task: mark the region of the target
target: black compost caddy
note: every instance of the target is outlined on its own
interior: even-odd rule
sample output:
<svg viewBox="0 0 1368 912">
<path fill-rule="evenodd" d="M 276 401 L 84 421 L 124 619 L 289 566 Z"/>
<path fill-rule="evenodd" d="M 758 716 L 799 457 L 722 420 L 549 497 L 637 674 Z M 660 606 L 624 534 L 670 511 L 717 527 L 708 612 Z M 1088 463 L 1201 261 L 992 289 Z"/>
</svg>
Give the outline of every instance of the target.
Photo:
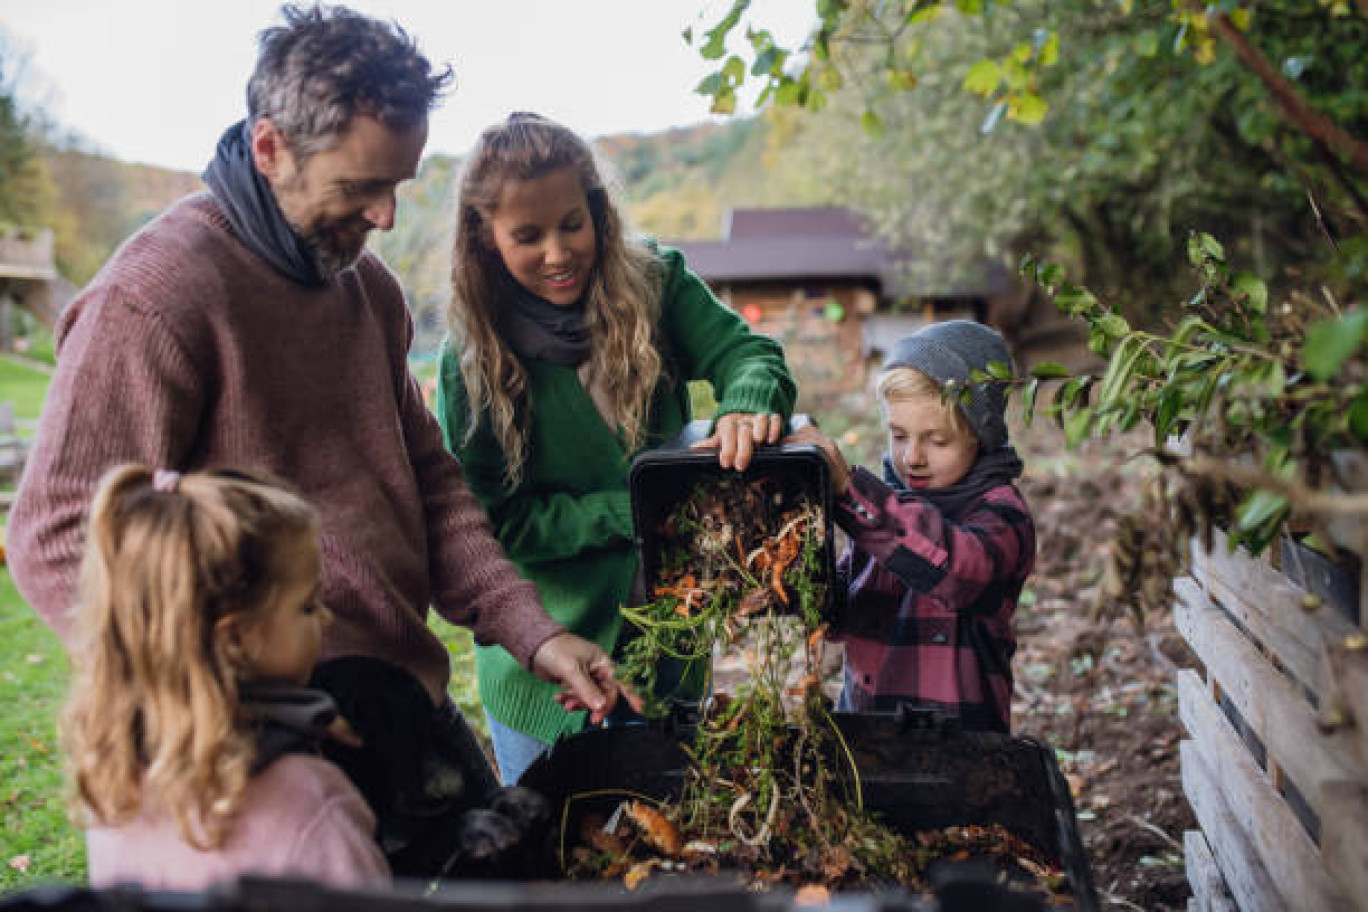
<svg viewBox="0 0 1368 912">
<path fill-rule="evenodd" d="M 396 912 L 478 912 L 482 910 L 613 910 L 619 912 L 671 912 L 706 908 L 711 912 L 776 912 L 798 908 L 791 889 L 754 892 L 737 876 L 653 877 L 632 893 L 615 883 L 579 883 L 557 880 L 563 822 L 575 834 L 574 820 L 585 811 L 611 809 L 628 791 L 666 800 L 680 793 L 688 760 L 683 748 L 692 738 L 696 721 L 688 711 L 676 711 L 662 721 L 619 728 L 589 730 L 564 738 L 528 769 L 520 784 L 539 790 L 559 812 L 540 852 L 527 866 L 525 881 L 449 881 L 437 887 L 406 881 L 384 890 L 337 890 L 298 880 L 249 878 L 199 894 L 51 887 L 0 898 L 0 909 L 269 911 L 301 909 Z M 953 826 L 1000 824 L 1059 864 L 1073 894 L 1056 907 L 1096 912 L 1099 904 L 1068 787 L 1049 747 L 1031 738 L 960 730 L 951 717 L 904 708 L 896 713 L 833 713 L 854 757 L 866 806 L 902 834 Z M 708 421 L 694 421 L 668 444 L 639 454 L 628 476 L 637 544 L 648 592 L 658 576 L 661 547 L 654 531 L 703 477 L 722 474 L 714 451 L 690 449 L 710 430 Z M 833 895 L 829 908 L 852 912 L 979 912 L 1041 909 L 1037 900 L 993 885 L 981 868 L 945 869 L 935 897 L 894 888 Z M 783 444 L 758 448 L 744 476 L 769 478 L 821 504 L 826 521 L 826 567 L 834 575 L 834 548 L 828 468 L 820 450 L 810 445 Z"/>
</svg>

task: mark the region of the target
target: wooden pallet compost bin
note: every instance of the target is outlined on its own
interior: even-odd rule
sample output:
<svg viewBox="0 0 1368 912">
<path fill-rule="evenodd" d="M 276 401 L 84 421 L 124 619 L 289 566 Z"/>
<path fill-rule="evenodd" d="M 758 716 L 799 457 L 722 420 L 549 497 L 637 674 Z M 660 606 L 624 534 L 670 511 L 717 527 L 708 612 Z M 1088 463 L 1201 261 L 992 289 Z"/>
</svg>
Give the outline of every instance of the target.
<svg viewBox="0 0 1368 912">
<path fill-rule="evenodd" d="M 1180 745 L 1183 788 L 1201 828 L 1184 834 L 1186 864 L 1193 895 L 1189 910 L 1368 912 L 1368 643 L 1365 639 L 1364 555 L 1368 553 L 1368 525 L 1361 516 L 1332 520 L 1328 531 L 1335 544 L 1359 557 L 1359 568 L 1345 572 L 1287 538 L 1257 558 L 1240 548 L 1232 552 L 1219 532 L 1209 554 L 1194 541 L 1191 577 L 1175 581 L 1175 623 L 1204 666 L 1178 672 L 1179 709 L 1188 737 Z M 1368 471 L 1360 454 L 1354 454 L 1351 491 L 1368 491 Z"/>
</svg>

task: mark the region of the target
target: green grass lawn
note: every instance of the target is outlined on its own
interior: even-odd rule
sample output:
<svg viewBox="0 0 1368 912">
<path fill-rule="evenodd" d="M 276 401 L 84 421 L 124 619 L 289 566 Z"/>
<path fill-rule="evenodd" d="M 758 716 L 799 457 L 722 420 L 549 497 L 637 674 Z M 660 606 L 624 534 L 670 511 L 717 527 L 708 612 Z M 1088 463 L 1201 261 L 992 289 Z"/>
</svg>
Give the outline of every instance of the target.
<svg viewBox="0 0 1368 912">
<path fill-rule="evenodd" d="M 20 597 L 7 570 L 0 566 L 0 706 L 5 707 L 0 714 L 0 891 L 54 881 L 83 881 L 85 876 L 84 847 L 79 831 L 68 821 L 63 799 L 61 761 L 56 745 L 55 720 L 66 689 L 67 673 L 65 654 L 58 640 Z M 13 403 L 17 420 L 36 420 L 40 414 L 50 378 L 47 372 L 15 359 L 0 356 L 0 400 Z"/>
<path fill-rule="evenodd" d="M 0 569 L 0 707 L 0 815 L 0 891 L 55 881 L 78 882 L 85 879 L 84 847 L 80 832 L 68 821 L 63 797 L 61 760 L 56 743 L 56 717 L 65 694 L 68 673 L 64 651 L 59 641 L 17 593 L 8 570 Z"/>
<path fill-rule="evenodd" d="M 451 680 L 448 687 L 448 692 L 467 720 L 492 760 L 487 734 L 487 725 L 481 707 L 476 678 L 473 636 L 470 630 L 449 624 L 433 613 L 430 619 L 430 627 L 446 646 L 451 657 Z"/>
<path fill-rule="evenodd" d="M 13 402 L 16 419 L 32 421 L 39 418 L 50 380 L 48 372 L 16 359 L 0 356 L 0 401 Z"/>
<path fill-rule="evenodd" d="M 51 333 L 45 332 L 35 332 L 27 338 L 28 345 L 24 353 L 29 359 L 43 362 L 51 366 L 55 366 L 55 340 Z"/>
</svg>

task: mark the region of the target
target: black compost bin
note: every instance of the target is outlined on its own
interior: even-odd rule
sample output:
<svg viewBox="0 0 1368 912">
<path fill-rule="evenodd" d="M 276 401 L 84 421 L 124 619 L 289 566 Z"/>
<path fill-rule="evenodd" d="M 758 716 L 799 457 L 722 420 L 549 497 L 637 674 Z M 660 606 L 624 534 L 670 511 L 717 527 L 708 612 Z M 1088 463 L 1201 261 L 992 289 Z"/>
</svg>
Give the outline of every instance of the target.
<svg viewBox="0 0 1368 912">
<path fill-rule="evenodd" d="M 791 890 L 758 892 L 713 878 L 649 880 L 631 893 L 618 884 L 592 883 L 451 882 L 432 889 L 426 883 L 402 883 L 387 889 L 335 890 L 303 880 L 248 878 L 196 894 L 114 888 L 100 890 L 63 886 L 33 888 L 0 897 L 0 912 L 698 912 L 807 912 L 815 907 L 800 902 Z M 842 912 L 1020 912 L 1020 907 L 936 900 L 908 894 L 846 895 L 828 908 Z"/>
<path fill-rule="evenodd" d="M 954 826 L 999 824 L 1055 862 L 1066 875 L 1072 897 L 1061 907 L 1090 912 L 1099 908 L 1090 866 L 1083 848 L 1071 796 L 1050 747 L 1030 738 L 960 730 L 953 720 L 918 710 L 892 713 L 835 713 L 833 717 L 855 758 L 866 808 L 902 835 Z M 561 813 L 563 833 L 578 834 L 577 820 L 587 813 L 607 814 L 630 792 L 666 800 L 679 795 L 689 759 L 682 746 L 692 740 L 692 726 L 678 717 L 662 722 L 620 728 L 588 730 L 562 739 L 526 772 L 520 783 L 543 792 Z M 547 862 L 553 865 L 563 850 L 559 831 L 546 849 Z"/>
<path fill-rule="evenodd" d="M 352 912 L 510 912 L 521 909 L 553 912 L 803 912 L 791 888 L 757 893 L 741 882 L 723 877 L 652 877 L 632 893 L 616 882 L 575 883 L 557 880 L 561 830 L 575 834 L 580 813 L 609 810 L 629 791 L 667 799 L 681 789 L 687 757 L 681 745 L 692 737 L 692 725 L 679 714 L 667 722 L 610 729 L 592 729 L 562 739 L 524 774 L 523 784 L 542 790 L 558 809 L 537 863 L 529 864 L 522 881 L 448 882 L 434 889 L 421 882 L 401 882 L 384 889 L 338 890 L 299 880 L 249 878 L 194 894 L 119 888 L 97 890 L 55 885 L 0 896 L 0 912 L 95 912 L 289 912 L 294 909 Z M 835 719 L 856 758 L 867 806 L 905 833 L 948 826 L 999 823 L 1055 861 L 1065 873 L 1073 895 L 1063 908 L 1097 912 L 1099 905 L 1068 790 L 1049 748 L 1031 739 L 960 731 L 924 713 L 835 714 Z M 992 884 L 958 880 L 931 896 L 893 888 L 837 895 L 830 907 L 845 912 L 1020 912 L 1041 908 L 1034 899 Z"/>
<path fill-rule="evenodd" d="M 660 531 L 669 516 L 703 479 L 739 475 L 733 470 L 720 467 L 715 449 L 690 449 L 693 444 L 708 437 L 711 421 L 699 420 L 691 422 L 666 444 L 639 453 L 629 471 L 629 490 L 636 542 L 646 593 L 653 592 L 659 581 L 664 543 Z M 835 558 L 832 525 L 829 468 L 819 447 L 812 444 L 782 444 L 758 446 L 747 469 L 739 474 L 743 480 L 765 478 L 775 484 L 788 504 L 795 504 L 802 498 L 821 507 L 824 520 L 824 577 L 814 580 L 827 588 L 829 612 L 839 591 L 831 584 L 835 575 Z M 808 423 L 807 416 L 795 415 L 791 423 L 796 428 Z"/>
</svg>

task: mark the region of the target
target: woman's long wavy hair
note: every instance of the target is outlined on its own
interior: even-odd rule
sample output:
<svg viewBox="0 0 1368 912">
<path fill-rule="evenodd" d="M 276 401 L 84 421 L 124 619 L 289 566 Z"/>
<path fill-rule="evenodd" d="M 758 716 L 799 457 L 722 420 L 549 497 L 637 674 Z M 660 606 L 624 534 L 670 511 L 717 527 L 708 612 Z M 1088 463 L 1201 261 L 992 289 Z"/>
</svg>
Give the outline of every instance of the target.
<svg viewBox="0 0 1368 912">
<path fill-rule="evenodd" d="M 530 410 L 525 369 L 497 330 L 497 310 L 515 285 L 494 243 L 489 225 L 504 185 L 508 180 L 531 180 L 563 168 L 573 168 L 587 197 L 595 231 L 597 256 L 586 294 L 586 317 L 591 336 L 590 376 L 605 392 L 630 450 L 638 448 L 645 434 L 652 395 L 664 367 L 654 334 L 660 305 L 662 276 L 654 254 L 638 239 L 628 237 L 625 222 L 609 192 L 590 146 L 571 130 L 536 114 L 516 113 L 480 135 L 460 178 L 453 260 L 453 294 L 448 317 L 454 345 L 461 346 L 461 369 L 468 396 L 467 441 L 485 415 L 505 456 L 507 484 L 519 483 L 526 460 Z"/>
<path fill-rule="evenodd" d="M 145 466 L 127 465 L 112 469 L 100 482 L 91 511 L 76 614 L 78 639 L 72 661 L 74 680 L 60 723 L 74 810 L 80 823 L 113 826 L 129 821 L 149 804 L 155 812 L 173 814 L 184 839 L 202 850 L 222 846 L 237 812 L 255 760 L 255 742 L 240 707 L 239 682 L 250 671 L 237 637 L 226 635 L 219 621 L 241 613 L 246 624 L 259 622 L 274 603 L 302 536 L 317 536 L 318 519 L 313 507 L 262 477 L 227 471 L 200 472 L 180 477 L 177 483 L 153 485 L 154 473 Z"/>
</svg>

